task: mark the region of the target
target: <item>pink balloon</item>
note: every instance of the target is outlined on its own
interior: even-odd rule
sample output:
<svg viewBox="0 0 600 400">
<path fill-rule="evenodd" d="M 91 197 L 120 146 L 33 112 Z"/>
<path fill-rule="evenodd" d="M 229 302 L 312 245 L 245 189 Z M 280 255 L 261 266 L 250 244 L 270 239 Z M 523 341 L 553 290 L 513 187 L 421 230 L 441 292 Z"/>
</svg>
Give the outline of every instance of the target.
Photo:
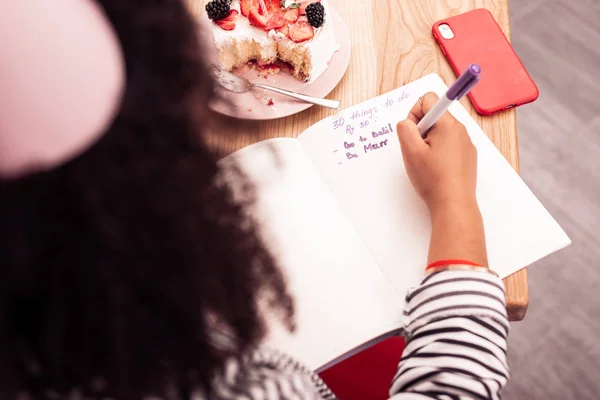
<svg viewBox="0 0 600 400">
<path fill-rule="evenodd" d="M 97 4 L 88 0 L 33 1 L 0 1 L 0 177 L 15 177 L 34 171 L 52 168 L 81 153 L 94 144 L 112 121 L 118 109 L 125 82 L 124 62 L 119 42 L 111 25 Z"/>
</svg>

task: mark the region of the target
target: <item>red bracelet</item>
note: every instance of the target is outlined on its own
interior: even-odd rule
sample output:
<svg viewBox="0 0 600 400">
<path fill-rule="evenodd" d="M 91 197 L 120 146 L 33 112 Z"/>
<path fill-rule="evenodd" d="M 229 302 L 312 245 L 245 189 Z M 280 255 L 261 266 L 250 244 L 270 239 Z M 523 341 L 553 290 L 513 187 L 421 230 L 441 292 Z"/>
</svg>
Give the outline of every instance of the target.
<svg viewBox="0 0 600 400">
<path fill-rule="evenodd" d="M 441 260 L 430 263 L 426 268 L 426 271 L 440 266 L 455 265 L 464 265 L 475 266 L 479 267 L 481 265 L 468 260 L 452 259 L 448 259 L 446 260 Z"/>
</svg>

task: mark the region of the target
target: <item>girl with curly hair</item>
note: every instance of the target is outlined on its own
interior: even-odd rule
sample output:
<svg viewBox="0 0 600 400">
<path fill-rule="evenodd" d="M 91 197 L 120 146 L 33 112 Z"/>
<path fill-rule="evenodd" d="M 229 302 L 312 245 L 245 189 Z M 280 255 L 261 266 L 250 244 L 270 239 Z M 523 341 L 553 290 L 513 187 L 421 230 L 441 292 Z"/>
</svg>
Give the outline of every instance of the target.
<svg viewBox="0 0 600 400">
<path fill-rule="evenodd" d="M 316 375 L 287 356 L 259 348 L 267 327 L 257 304 L 259 297 L 268 296 L 271 309 L 293 328 L 294 308 L 281 272 L 244 211 L 252 201 L 252 189 L 249 185 L 244 202 L 234 201 L 231 192 L 218 178 L 217 156 L 206 145 L 204 133 L 213 119 L 206 105 L 215 92 L 198 40 L 195 23 L 182 0 L 64 0 L 57 2 L 1 2 L 0 8 L 0 239 L 0 399 L 162 398 L 169 399 L 303 399 L 336 398 Z M 428 94 L 397 127 L 409 176 L 431 211 L 433 231 L 429 261 L 468 260 L 454 265 L 437 265 L 408 299 L 407 311 L 411 316 L 407 348 L 389 393 L 394 399 L 457 398 L 497 398 L 508 377 L 505 355 L 507 325 L 502 282 L 487 272 L 482 222 L 475 198 L 476 154 L 463 126 L 446 114 L 423 142 L 414 125 L 436 100 Z M 211 327 L 216 318 L 236 340 L 220 341 Z"/>
</svg>

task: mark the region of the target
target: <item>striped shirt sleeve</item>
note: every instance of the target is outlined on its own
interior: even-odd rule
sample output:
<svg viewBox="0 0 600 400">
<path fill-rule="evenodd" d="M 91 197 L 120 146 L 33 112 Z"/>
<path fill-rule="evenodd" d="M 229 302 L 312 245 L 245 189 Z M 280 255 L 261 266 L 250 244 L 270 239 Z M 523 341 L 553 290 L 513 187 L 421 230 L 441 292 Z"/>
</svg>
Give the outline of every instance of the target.
<svg viewBox="0 0 600 400">
<path fill-rule="evenodd" d="M 407 345 L 390 389 L 391 400 L 431 399 L 500 399 L 500 391 L 508 382 L 509 372 L 506 357 L 507 339 L 509 328 L 505 305 L 505 293 L 502 280 L 488 273 L 472 271 L 445 271 L 427 276 L 420 286 L 408 293 L 405 314 L 407 318 Z"/>
</svg>

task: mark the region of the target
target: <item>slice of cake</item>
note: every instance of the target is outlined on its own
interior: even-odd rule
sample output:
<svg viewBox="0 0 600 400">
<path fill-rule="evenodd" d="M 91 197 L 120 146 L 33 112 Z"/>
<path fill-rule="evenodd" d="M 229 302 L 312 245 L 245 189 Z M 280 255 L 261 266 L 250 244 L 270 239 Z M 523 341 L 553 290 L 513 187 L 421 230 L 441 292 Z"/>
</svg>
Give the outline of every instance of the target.
<svg viewBox="0 0 600 400">
<path fill-rule="evenodd" d="M 305 0 L 298 2 L 291 0 L 213 0 L 206 5 L 206 16 L 213 22 L 212 30 L 215 44 L 219 52 L 219 63 L 222 68 L 229 71 L 250 63 L 273 70 L 273 66 L 288 66 L 290 71 L 297 79 L 311 83 L 325 71 L 332 56 L 339 48 L 336 42 L 328 7 L 327 0 Z"/>
</svg>

